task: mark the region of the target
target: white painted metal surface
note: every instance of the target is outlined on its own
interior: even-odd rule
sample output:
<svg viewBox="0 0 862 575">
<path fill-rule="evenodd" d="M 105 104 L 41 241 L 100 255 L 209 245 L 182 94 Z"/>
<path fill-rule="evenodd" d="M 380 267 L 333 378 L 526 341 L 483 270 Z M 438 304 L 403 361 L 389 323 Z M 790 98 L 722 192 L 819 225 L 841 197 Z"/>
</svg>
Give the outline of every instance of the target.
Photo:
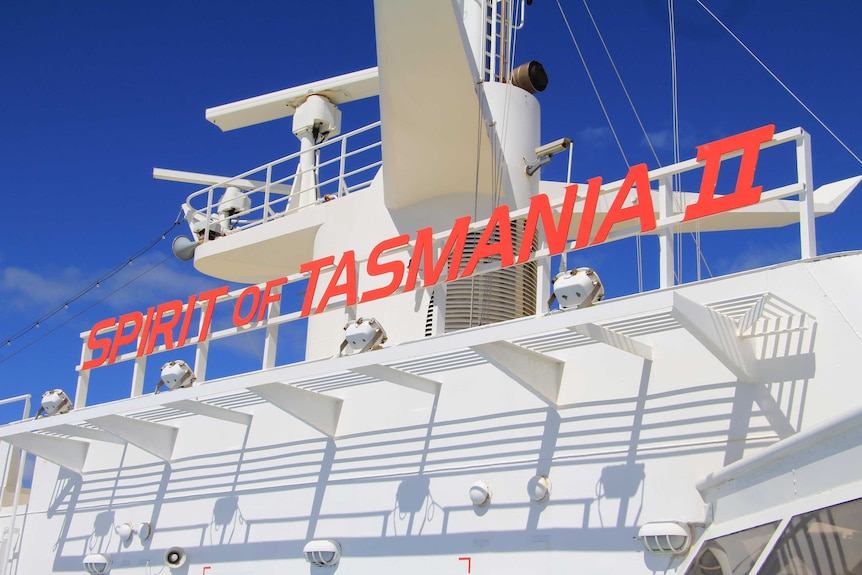
<svg viewBox="0 0 862 575">
<path fill-rule="evenodd" d="M 862 497 L 859 475 L 862 389 L 854 379 L 862 360 L 862 253 L 814 257 L 814 216 L 833 212 L 862 177 L 812 188 L 809 136 L 790 129 L 764 145 L 796 145 L 796 183 L 763 192 L 769 201 L 702 220 L 701 231 L 800 224 L 801 261 L 674 287 L 671 234 L 686 229 L 671 175 L 703 167 L 695 159 L 649 173 L 662 243 L 661 290 L 597 303 L 589 308 L 547 311 L 550 248 L 540 243 L 530 259 L 537 262 L 536 315 L 444 333 L 447 287 L 442 284 L 345 307 L 342 297 L 309 317 L 305 362 L 278 363 L 279 329 L 303 315 L 282 310 L 277 285 L 267 317 L 183 342 L 195 348 L 196 386 L 144 395 L 144 382 L 158 377 L 135 351 L 124 350 L 115 358 L 132 382 L 128 400 L 87 406 L 88 390 L 99 378 L 84 367 L 94 354 L 84 345 L 72 412 L 30 420 L 28 404 L 21 422 L 0 427 L 7 463 L 2 486 L 16 485 L 14 503 L 0 502 L 0 515 L 8 517 L 0 572 L 19 574 L 81 572 L 87 556 L 107 555 L 112 573 L 275 574 L 290 572 L 360 574 L 408 571 L 417 575 L 517 573 L 704 573 L 696 567 L 715 539 L 768 523 L 775 526 L 750 561 L 752 574 L 762 567 L 794 515 Z M 208 227 L 195 253 L 196 268 L 215 277 L 255 283 L 285 276 L 291 282 L 309 278 L 301 264 L 352 249 L 361 270 L 380 241 L 431 226 L 439 250 L 455 217 L 472 215 L 472 232 L 483 230 L 491 208 L 472 209 L 475 197 L 496 195 L 514 219 L 526 215 L 529 197 L 545 192 L 554 210 L 562 206 L 565 185 L 524 175 L 525 156 L 540 144 L 535 98 L 507 85 L 476 82 L 487 47 L 479 29 L 497 3 L 414 0 L 377 0 L 379 75 L 376 68 L 212 109 L 207 117 L 226 130 L 289 115 L 312 92 L 338 103 L 375 94 L 379 76 L 383 142 L 349 148 L 354 133 L 303 149 L 333 158 L 298 170 L 301 175 L 334 168 L 311 188 L 295 184 L 300 152 L 232 178 L 158 169 L 155 176 L 209 186 L 188 198 L 189 210 Z M 264 329 L 265 346 L 259 369 L 219 378 L 206 376 L 212 344 Z M 374 317 L 389 335 L 382 348 L 339 354 L 346 321 Z M 692 551 L 649 553 L 636 536 L 691 533 Z M 235 185 L 252 203 L 226 227 L 217 215 L 222 189 Z M 12 446 L 37 455 L 30 498 L 22 496 Z M 603 185 L 595 217 L 604 218 L 622 181 Z M 119 539 L 117 526 L 151 524 L 150 537 Z M 570 226 L 568 249 L 574 249 L 585 202 L 577 202 Z M 284 209 L 296 189 L 318 196 L 297 210 Z M 498 167 L 496 189 L 475 176 L 477 156 L 480 168 Z M 345 159 L 374 149 L 379 157 L 350 169 Z M 218 305 L 234 305 L 244 292 L 238 289 L 218 297 Z M 154 348 L 153 366 L 173 358 L 163 344 Z M 382 280 L 360 270 L 358 284 L 378 288 Z M 406 264 L 412 245 L 391 251 L 392 260 Z M 610 237 L 627 237 L 638 231 L 619 225 Z M 333 277 L 332 264 L 319 275 L 323 286 Z M 400 49 L 406 40 L 421 46 L 410 54 Z M 325 183 L 335 185 L 334 199 L 326 200 Z M 494 265 L 484 265 L 475 276 L 495 273 Z M 162 567 L 166 553 L 179 565 Z M 399 26 L 406 14 L 416 26 Z M 209 229 L 227 231 L 210 239 Z"/>
</svg>

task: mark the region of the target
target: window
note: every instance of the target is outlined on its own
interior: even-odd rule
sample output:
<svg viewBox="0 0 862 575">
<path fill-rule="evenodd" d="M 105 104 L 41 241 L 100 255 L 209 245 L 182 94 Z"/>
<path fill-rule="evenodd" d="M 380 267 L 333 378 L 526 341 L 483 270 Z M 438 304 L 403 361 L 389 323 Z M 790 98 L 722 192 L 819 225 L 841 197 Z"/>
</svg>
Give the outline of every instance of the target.
<svg viewBox="0 0 862 575">
<path fill-rule="evenodd" d="M 862 498 L 793 517 L 760 571 L 760 575 L 862 575 Z"/>
<path fill-rule="evenodd" d="M 685 575 L 747 575 L 758 558 L 777 527 L 778 521 L 727 535 L 707 541 L 698 553 L 697 557 L 687 571 Z"/>
</svg>

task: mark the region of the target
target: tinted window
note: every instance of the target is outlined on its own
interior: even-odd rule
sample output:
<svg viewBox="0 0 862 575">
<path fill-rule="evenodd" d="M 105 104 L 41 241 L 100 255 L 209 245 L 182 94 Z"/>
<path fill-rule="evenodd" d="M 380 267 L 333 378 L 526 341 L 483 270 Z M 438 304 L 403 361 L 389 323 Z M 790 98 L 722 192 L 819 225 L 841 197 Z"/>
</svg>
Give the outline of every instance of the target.
<svg viewBox="0 0 862 575">
<path fill-rule="evenodd" d="M 758 558 L 777 527 L 778 522 L 767 524 L 710 540 L 701 548 L 696 559 L 689 568 L 685 575 L 747 575 Z"/>
<path fill-rule="evenodd" d="M 760 575 L 862 575 L 862 498 L 816 511 L 793 517 L 760 571 Z"/>
</svg>

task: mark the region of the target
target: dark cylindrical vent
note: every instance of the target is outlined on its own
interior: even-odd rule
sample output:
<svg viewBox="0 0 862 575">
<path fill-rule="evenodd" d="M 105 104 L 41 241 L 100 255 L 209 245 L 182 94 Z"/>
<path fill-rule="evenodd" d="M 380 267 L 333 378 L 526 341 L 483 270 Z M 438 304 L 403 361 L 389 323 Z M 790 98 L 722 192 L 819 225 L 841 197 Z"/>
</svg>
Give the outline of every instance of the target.
<svg viewBox="0 0 862 575">
<path fill-rule="evenodd" d="M 536 93 L 545 90 L 548 84 L 548 77 L 542 64 L 536 61 L 531 61 L 521 65 L 514 70 L 511 77 L 512 84 L 531 93 Z"/>
</svg>

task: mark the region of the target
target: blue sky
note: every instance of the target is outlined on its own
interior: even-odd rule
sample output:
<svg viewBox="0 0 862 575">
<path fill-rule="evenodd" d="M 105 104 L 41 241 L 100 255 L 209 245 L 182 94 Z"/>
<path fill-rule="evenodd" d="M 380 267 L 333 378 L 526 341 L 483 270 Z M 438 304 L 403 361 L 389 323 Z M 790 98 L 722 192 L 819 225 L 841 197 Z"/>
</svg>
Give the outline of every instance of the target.
<svg viewBox="0 0 862 575">
<path fill-rule="evenodd" d="M 0 337 L 4 340 L 90 284 L 170 227 L 185 196 L 195 188 L 151 179 L 152 167 L 233 175 L 299 149 L 287 119 L 224 134 L 203 119 L 205 108 L 375 65 L 372 2 L 308 2 L 249 1 L 51 2 L 35 1 L 0 3 L 0 171 L 10 206 L 0 237 Z M 802 125 L 814 138 L 814 180 L 819 184 L 862 173 L 862 167 L 818 126 L 693 0 L 677 0 L 677 39 L 682 158 L 694 156 L 694 146 L 772 122 L 781 130 Z M 862 123 L 859 112 L 862 3 L 848 0 L 809 2 L 794 0 L 711 0 L 706 3 L 855 150 L 862 150 Z M 73 395 L 81 343 L 78 334 L 102 319 L 188 295 L 222 284 L 171 258 L 86 312 L 89 306 L 169 256 L 169 241 L 183 226 L 132 265 L 25 336 L 0 349 L 0 397 L 29 392 L 37 399 L 46 388 L 61 387 Z M 575 143 L 575 181 L 601 175 L 607 180 L 620 179 L 626 171 L 555 2 L 536 0 L 528 9 L 526 26 L 518 39 L 517 61 L 541 60 L 550 74 L 549 89 L 538 96 L 543 109 L 543 141 L 569 136 Z M 591 1 L 591 8 L 664 164 L 672 162 L 670 70 L 666 6 L 663 0 Z M 580 0 L 561 2 L 632 162 L 654 163 Z M 796 257 L 795 227 L 771 231 L 704 235 L 704 253 L 714 273 L 724 273 Z M 635 246 L 628 241 L 579 253 L 578 263 L 599 268 L 610 297 L 636 290 Z M 855 192 L 837 214 L 818 221 L 818 245 L 821 253 L 862 248 L 856 220 L 862 212 L 862 192 Z M 128 391 L 129 366 L 123 366 L 91 386 L 91 402 L 119 398 Z M 376 99 L 342 106 L 345 131 L 376 119 Z M 261 343 L 251 337 L 231 352 L 251 365 L 257 361 Z M 564 179 L 566 161 L 556 161 L 544 171 L 544 179 Z M 695 261 L 688 241 L 684 275 L 691 280 Z M 652 265 L 644 272 L 647 289 L 658 285 Z M 657 251 L 654 238 L 643 243 L 648 258 Z M 0 419 L 7 421 L 17 407 L 0 412 Z"/>
</svg>

